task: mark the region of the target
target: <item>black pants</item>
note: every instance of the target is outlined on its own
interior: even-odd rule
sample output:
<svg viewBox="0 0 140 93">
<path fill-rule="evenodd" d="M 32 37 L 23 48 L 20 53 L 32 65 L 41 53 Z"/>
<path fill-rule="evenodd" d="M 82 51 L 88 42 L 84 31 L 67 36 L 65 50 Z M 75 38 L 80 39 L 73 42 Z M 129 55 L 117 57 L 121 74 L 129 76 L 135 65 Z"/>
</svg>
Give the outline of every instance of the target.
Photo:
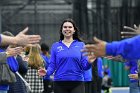
<svg viewBox="0 0 140 93">
<path fill-rule="evenodd" d="M 93 90 L 92 83 L 94 82 L 90 81 L 86 81 L 88 82 L 85 82 L 85 93 L 92 93 L 92 88 Z"/>
<path fill-rule="evenodd" d="M 54 84 L 54 93 L 85 93 L 85 89 L 84 82 L 80 81 L 55 81 Z"/>
<path fill-rule="evenodd" d="M 97 84 L 97 93 L 101 93 L 102 87 L 102 78 L 100 77 L 98 77 Z"/>
<path fill-rule="evenodd" d="M 102 86 L 102 78 L 100 77 L 96 77 L 98 78 L 94 78 L 92 82 L 93 82 L 92 85 L 92 93 L 101 93 L 102 88 L 101 84 Z"/>
<path fill-rule="evenodd" d="M 43 84 L 44 88 L 43 93 L 51 93 L 53 90 L 53 83 L 52 85 L 53 82 L 49 80 L 43 80 Z"/>
</svg>

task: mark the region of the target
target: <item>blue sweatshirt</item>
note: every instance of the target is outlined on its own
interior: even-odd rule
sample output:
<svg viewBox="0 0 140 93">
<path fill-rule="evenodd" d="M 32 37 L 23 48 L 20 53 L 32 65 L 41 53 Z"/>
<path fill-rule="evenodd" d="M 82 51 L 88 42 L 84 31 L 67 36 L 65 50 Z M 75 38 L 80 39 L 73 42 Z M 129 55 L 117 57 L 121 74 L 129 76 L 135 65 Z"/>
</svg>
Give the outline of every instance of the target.
<svg viewBox="0 0 140 93">
<path fill-rule="evenodd" d="M 14 72 L 18 71 L 19 68 L 17 60 L 12 56 L 7 58 L 7 63 L 9 66 L 12 72 Z M 0 90 L 9 90 L 9 85 L 0 85 Z M 4 52 L 4 50 L 0 49 L 0 52 Z"/>
<path fill-rule="evenodd" d="M 113 42 L 111 43 L 107 43 L 106 48 L 106 54 L 109 55 L 114 55 L 112 56 L 120 55 L 124 58 L 129 60 L 140 59 L 140 35 L 136 36 L 132 38 L 127 39 L 120 41 Z"/>
<path fill-rule="evenodd" d="M 50 75 L 54 73 L 54 81 L 84 81 L 83 75 L 83 71 L 89 69 L 91 66 L 92 65 L 88 63 L 87 57 L 83 56 L 82 55 L 81 49 L 83 48 L 85 44 L 82 42 L 80 42 L 76 40 L 74 40 L 70 46 L 69 45 L 69 49 L 63 42 L 62 44 L 62 41 L 57 42 L 52 45 L 51 52 L 50 64 L 47 70 L 47 75 Z"/>
<path fill-rule="evenodd" d="M 109 77 L 111 77 L 111 72 L 109 68 L 105 68 L 104 71 L 105 72 L 107 72 Z"/>
<path fill-rule="evenodd" d="M 50 58 L 43 54 L 41 54 L 41 55 L 45 62 L 45 69 L 47 69 L 50 63 Z M 50 80 L 50 76 L 45 75 L 43 78 L 45 80 Z"/>
<path fill-rule="evenodd" d="M 92 81 L 92 67 L 88 70 L 84 71 L 84 75 L 83 73 L 84 77 L 84 81 Z"/>
<path fill-rule="evenodd" d="M 130 60 L 132 61 L 125 62 L 125 66 L 126 66 L 130 67 L 129 72 L 131 74 L 136 74 L 138 71 L 137 60 Z M 135 79 L 131 79 L 130 77 L 130 82 L 137 82 L 139 81 Z"/>
<path fill-rule="evenodd" d="M 103 76 L 103 71 L 102 64 L 103 66 L 102 62 L 102 58 L 98 57 L 100 58 L 97 58 L 97 62 L 98 70 L 98 76 L 102 78 Z"/>
<path fill-rule="evenodd" d="M 102 78 L 103 76 L 102 62 L 102 58 L 98 57 L 97 60 L 97 64 L 98 72 L 98 76 Z M 92 81 L 92 67 L 88 70 L 84 71 L 84 75 L 83 73 L 84 77 L 84 81 Z"/>
</svg>

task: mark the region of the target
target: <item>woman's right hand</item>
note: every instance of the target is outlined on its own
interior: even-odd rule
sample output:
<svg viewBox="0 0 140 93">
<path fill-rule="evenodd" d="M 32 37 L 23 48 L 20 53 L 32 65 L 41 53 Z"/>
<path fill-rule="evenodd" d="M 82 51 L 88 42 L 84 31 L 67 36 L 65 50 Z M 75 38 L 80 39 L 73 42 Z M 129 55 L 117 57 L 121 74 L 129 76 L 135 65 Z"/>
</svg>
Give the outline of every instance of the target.
<svg viewBox="0 0 140 93">
<path fill-rule="evenodd" d="M 38 71 L 39 76 L 45 76 L 47 72 L 44 68 L 40 68 Z"/>
</svg>

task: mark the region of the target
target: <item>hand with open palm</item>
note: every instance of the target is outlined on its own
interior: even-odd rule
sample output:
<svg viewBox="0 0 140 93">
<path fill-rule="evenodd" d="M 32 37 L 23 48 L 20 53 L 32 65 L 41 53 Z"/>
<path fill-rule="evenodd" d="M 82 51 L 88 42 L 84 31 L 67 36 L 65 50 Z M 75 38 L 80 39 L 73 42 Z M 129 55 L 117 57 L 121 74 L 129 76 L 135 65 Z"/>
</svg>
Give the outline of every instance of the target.
<svg viewBox="0 0 140 93">
<path fill-rule="evenodd" d="M 129 26 L 124 26 L 124 29 L 128 31 L 122 31 L 121 34 L 122 39 L 123 38 L 127 38 L 135 36 L 140 34 L 140 23 L 139 26 L 136 26 L 134 23 L 134 28 L 128 27 Z"/>
</svg>

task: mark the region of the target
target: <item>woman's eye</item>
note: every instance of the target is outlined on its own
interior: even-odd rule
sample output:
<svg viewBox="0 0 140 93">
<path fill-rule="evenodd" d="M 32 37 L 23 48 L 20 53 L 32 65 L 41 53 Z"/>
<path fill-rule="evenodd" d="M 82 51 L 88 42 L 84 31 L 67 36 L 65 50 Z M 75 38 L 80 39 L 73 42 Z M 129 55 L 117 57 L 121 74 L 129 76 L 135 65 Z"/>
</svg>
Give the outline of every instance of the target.
<svg viewBox="0 0 140 93">
<path fill-rule="evenodd" d="M 63 26 L 63 28 L 72 28 L 72 26 Z"/>
</svg>

